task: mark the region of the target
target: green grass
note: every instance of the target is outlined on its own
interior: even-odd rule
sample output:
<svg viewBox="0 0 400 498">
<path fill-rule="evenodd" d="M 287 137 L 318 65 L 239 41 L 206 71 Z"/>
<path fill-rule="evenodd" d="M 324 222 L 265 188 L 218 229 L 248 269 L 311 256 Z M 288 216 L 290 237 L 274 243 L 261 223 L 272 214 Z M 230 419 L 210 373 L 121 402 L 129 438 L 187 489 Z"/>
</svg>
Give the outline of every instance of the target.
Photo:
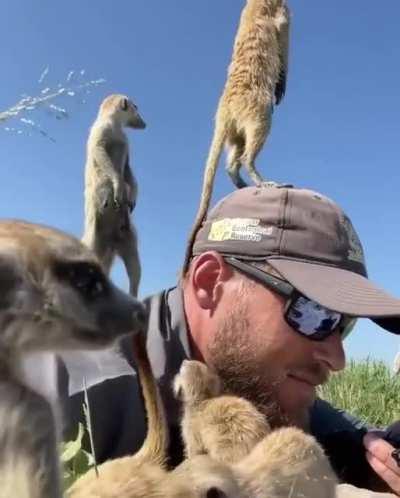
<svg viewBox="0 0 400 498">
<path fill-rule="evenodd" d="M 82 440 L 85 430 L 82 424 L 79 424 L 79 429 L 78 434 L 75 440 L 63 443 L 62 444 L 60 450 L 60 457 L 63 467 L 63 486 L 64 490 L 67 490 L 79 476 L 87 472 L 90 468 L 94 466 L 94 460 L 93 456 L 82 448 Z"/>
<path fill-rule="evenodd" d="M 383 427 L 388 425 L 400 418 L 400 376 L 394 376 L 384 362 L 367 359 L 361 362 L 350 361 L 344 371 L 333 375 L 328 383 L 319 389 L 319 395 L 334 406 L 345 410 L 374 426 Z"/>
<path fill-rule="evenodd" d="M 93 436 L 88 395 L 86 384 L 86 380 L 84 377 L 84 402 L 82 406 L 85 422 L 85 426 L 79 423 L 77 438 L 74 440 L 62 443 L 60 449 L 60 458 L 63 468 L 63 489 L 67 490 L 80 476 L 84 474 L 93 467 L 98 476 L 98 471 L 94 449 Z M 91 453 L 86 451 L 82 448 L 82 441 L 86 430 L 90 440 Z"/>
</svg>

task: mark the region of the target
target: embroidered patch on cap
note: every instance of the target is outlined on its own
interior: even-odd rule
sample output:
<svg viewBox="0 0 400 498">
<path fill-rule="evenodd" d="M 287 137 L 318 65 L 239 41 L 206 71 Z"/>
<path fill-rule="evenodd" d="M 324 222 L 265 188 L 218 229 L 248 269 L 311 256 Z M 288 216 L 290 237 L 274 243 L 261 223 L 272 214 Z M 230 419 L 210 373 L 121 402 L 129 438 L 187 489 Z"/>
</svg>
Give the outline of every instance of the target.
<svg viewBox="0 0 400 498">
<path fill-rule="evenodd" d="M 349 247 L 348 252 L 348 259 L 361 263 L 365 265 L 364 255 L 362 246 L 359 238 L 353 226 L 348 218 L 344 217 L 342 221 L 343 226 L 347 235 Z"/>
<path fill-rule="evenodd" d="M 264 227 L 260 225 L 260 219 L 248 218 L 224 218 L 226 219 L 219 220 L 212 223 L 208 236 L 208 240 L 213 241 L 238 240 L 243 240 L 255 242 L 258 242 L 262 240 L 262 236 L 271 236 L 273 231 L 273 226 Z"/>
</svg>

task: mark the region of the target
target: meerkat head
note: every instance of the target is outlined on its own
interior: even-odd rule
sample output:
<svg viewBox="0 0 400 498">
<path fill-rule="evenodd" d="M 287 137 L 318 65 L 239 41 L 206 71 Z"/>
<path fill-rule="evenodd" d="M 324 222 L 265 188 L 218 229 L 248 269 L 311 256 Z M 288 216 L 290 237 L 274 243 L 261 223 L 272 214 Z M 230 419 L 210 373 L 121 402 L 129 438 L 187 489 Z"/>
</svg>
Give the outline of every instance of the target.
<svg viewBox="0 0 400 498">
<path fill-rule="evenodd" d="M 137 300 L 115 287 L 101 269 L 94 255 L 78 240 L 58 230 L 22 221 L 6 220 L 0 222 L 0 346 L 6 351 L 15 352 L 44 351 L 80 348 L 92 349 L 105 347 L 122 335 L 139 331 L 145 327 L 146 315 L 144 306 Z"/>
<path fill-rule="evenodd" d="M 102 117 L 107 117 L 119 122 L 122 126 L 139 129 L 145 129 L 146 124 L 138 112 L 138 107 L 126 95 L 113 94 L 104 99 L 100 107 L 99 115 Z"/>
<path fill-rule="evenodd" d="M 231 468 L 227 465 L 216 461 L 205 455 L 199 455 L 192 458 L 184 460 L 184 462 L 179 465 L 170 473 L 169 478 L 173 482 L 178 484 L 183 483 L 186 492 L 181 494 L 174 494 L 174 496 L 182 496 L 193 498 L 238 498 L 242 497 L 239 485 Z M 175 485 L 172 489 L 176 489 Z M 187 488 L 189 484 L 190 489 Z"/>
<path fill-rule="evenodd" d="M 173 388 L 175 396 L 186 404 L 195 404 L 209 398 L 215 397 L 221 393 L 222 389 L 222 385 L 218 376 L 210 370 L 208 366 L 198 361 L 188 360 L 184 360 L 182 364 L 179 372 L 175 377 L 173 383 Z"/>
</svg>

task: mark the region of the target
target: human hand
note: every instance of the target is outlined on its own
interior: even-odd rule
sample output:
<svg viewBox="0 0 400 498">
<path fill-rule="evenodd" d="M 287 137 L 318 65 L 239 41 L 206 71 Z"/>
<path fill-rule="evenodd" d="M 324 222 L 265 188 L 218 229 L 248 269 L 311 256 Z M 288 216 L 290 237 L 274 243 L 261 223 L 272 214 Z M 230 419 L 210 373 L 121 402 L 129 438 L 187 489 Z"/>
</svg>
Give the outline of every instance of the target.
<svg viewBox="0 0 400 498">
<path fill-rule="evenodd" d="M 364 436 L 363 441 L 365 447 L 367 451 L 366 456 L 367 460 L 373 469 L 380 478 L 387 483 L 390 488 L 400 497 L 400 466 L 392 455 L 396 448 L 382 438 L 379 433 L 369 432 Z"/>
</svg>

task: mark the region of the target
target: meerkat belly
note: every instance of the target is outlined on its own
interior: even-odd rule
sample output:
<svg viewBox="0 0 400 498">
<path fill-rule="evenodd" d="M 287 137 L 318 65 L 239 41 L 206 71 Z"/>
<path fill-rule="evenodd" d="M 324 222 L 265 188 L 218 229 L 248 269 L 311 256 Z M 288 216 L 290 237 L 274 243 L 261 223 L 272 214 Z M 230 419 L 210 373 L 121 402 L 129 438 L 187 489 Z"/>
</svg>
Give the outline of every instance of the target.
<svg viewBox="0 0 400 498">
<path fill-rule="evenodd" d="M 117 171 L 122 174 L 124 168 L 127 160 L 128 152 L 126 143 L 122 141 L 114 141 L 109 143 L 105 146 L 107 153 L 110 158 L 112 163 Z"/>
</svg>

